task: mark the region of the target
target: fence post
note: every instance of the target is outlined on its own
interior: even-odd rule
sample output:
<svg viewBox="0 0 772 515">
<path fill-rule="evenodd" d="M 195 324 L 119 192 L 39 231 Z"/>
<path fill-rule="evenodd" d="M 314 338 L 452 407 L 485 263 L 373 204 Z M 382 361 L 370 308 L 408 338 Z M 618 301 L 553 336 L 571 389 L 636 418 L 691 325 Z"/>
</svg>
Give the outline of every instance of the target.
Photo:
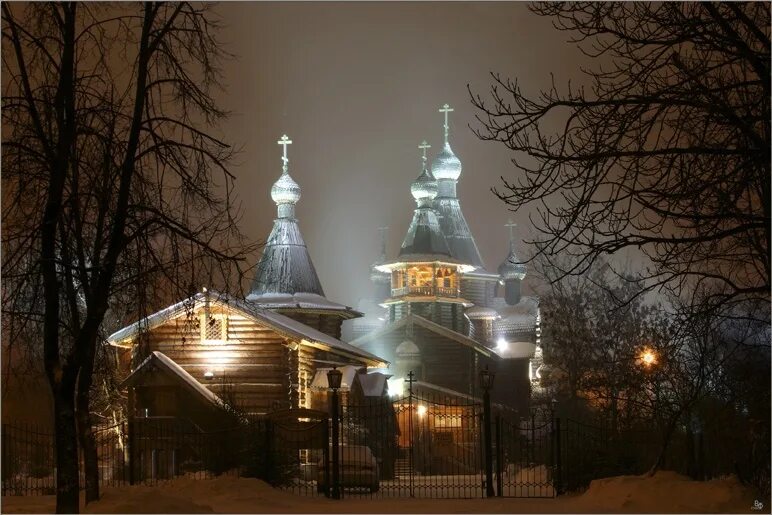
<svg viewBox="0 0 772 515">
<path fill-rule="evenodd" d="M 335 500 L 340 498 L 339 469 L 339 416 L 338 395 L 337 388 L 333 388 L 332 391 L 331 408 L 333 420 L 332 423 L 332 496 Z"/>
<path fill-rule="evenodd" d="M 485 388 L 483 397 L 484 403 L 484 429 L 485 451 L 486 497 L 493 497 L 495 494 L 493 484 L 493 479 L 492 446 L 493 444 L 491 436 L 491 408 L 489 388 Z"/>
<path fill-rule="evenodd" d="M 556 496 L 562 494 L 562 463 L 561 440 L 561 427 L 560 418 L 556 416 L 554 424 L 555 430 L 554 429 L 555 445 L 555 467 L 554 488 Z"/>
<path fill-rule="evenodd" d="M 8 424 L 2 423 L 2 461 L 0 466 L 2 467 L 0 470 L 3 470 L 6 477 L 13 473 L 9 458 L 8 440 Z M 2 480 L 2 495 L 5 496 L 6 494 L 6 482 Z"/>
<path fill-rule="evenodd" d="M 330 453 L 329 444 L 330 440 L 329 429 L 330 431 L 329 424 L 326 420 L 324 427 L 323 436 L 324 446 L 323 453 L 324 475 L 324 495 L 329 498 L 331 485 L 330 484 Z"/>
<path fill-rule="evenodd" d="M 504 454 L 502 446 L 502 423 L 501 414 L 496 414 L 496 429 L 495 433 L 496 449 L 496 459 L 497 495 L 499 497 L 503 496 L 503 479 L 502 474 L 503 472 L 502 465 L 507 466 L 503 461 Z"/>
<path fill-rule="evenodd" d="M 134 439 L 135 435 L 135 424 L 131 415 L 129 417 L 127 424 L 128 429 L 127 434 L 127 442 L 128 451 L 127 453 L 128 465 L 129 485 L 135 485 L 135 475 L 134 471 L 135 463 L 135 443 Z"/>
</svg>

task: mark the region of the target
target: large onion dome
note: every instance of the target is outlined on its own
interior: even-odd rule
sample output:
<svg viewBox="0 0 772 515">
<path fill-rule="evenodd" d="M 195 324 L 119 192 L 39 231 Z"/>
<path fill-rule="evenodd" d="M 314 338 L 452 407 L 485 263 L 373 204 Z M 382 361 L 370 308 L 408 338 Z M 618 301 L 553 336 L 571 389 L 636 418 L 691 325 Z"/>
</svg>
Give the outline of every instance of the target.
<svg viewBox="0 0 772 515">
<path fill-rule="evenodd" d="M 298 184 L 290 176 L 287 171 L 284 171 L 279 178 L 273 185 L 271 189 L 271 197 L 277 205 L 284 204 L 296 204 L 299 200 L 301 196 L 301 190 Z"/>
<path fill-rule="evenodd" d="M 462 173 L 462 166 L 461 162 L 453 152 L 449 144 L 446 141 L 442 149 L 432 162 L 431 171 L 434 177 L 438 180 L 443 180 L 447 179 L 457 181 Z"/>
</svg>

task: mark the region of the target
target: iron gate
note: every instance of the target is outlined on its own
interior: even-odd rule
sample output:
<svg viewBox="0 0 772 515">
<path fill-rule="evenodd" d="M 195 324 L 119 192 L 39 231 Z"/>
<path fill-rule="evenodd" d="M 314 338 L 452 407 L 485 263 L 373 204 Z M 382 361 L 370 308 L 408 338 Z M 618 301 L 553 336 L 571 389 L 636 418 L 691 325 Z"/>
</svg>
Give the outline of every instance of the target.
<svg viewBox="0 0 772 515">
<path fill-rule="evenodd" d="M 512 497 L 553 497 L 557 495 L 555 480 L 559 469 L 557 432 L 556 427 L 557 421 L 552 419 L 539 419 L 533 413 L 529 419 L 514 419 L 500 416 L 496 416 L 494 445 L 495 453 L 495 471 L 497 496 Z"/>
<path fill-rule="evenodd" d="M 342 449 L 340 467 L 341 497 L 366 496 L 390 497 L 457 498 L 483 497 L 482 405 L 476 402 L 457 402 L 452 399 L 422 394 L 355 404 L 344 404 L 341 414 L 340 448 Z"/>
</svg>

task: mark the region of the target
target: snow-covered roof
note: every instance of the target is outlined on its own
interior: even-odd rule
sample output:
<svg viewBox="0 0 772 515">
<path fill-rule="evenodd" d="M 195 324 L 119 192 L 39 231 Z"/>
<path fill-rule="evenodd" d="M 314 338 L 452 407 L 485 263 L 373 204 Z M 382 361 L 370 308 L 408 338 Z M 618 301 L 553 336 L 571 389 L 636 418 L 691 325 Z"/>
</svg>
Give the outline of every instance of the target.
<svg viewBox="0 0 772 515">
<path fill-rule="evenodd" d="M 292 294 L 300 292 L 313 293 L 324 296 L 323 290 L 304 240 L 300 231 L 297 220 L 293 217 L 279 217 L 274 221 L 274 225 L 262 253 L 251 288 L 250 295 L 261 295 L 267 293 L 281 293 Z"/>
<path fill-rule="evenodd" d="M 251 293 L 247 296 L 247 300 L 258 307 L 266 309 L 304 309 L 309 310 L 332 311 L 340 312 L 346 318 L 355 318 L 363 314 L 348 306 L 343 305 L 332 301 L 320 295 L 312 293 L 295 293 L 293 294 L 272 292 L 270 293 L 257 294 Z"/>
<path fill-rule="evenodd" d="M 178 378 L 191 390 L 207 401 L 219 407 L 225 406 L 221 398 L 212 392 L 199 382 L 179 365 L 160 351 L 154 351 L 123 381 L 123 385 L 130 385 L 136 382 L 138 378 L 151 364 L 160 367 Z"/>
<path fill-rule="evenodd" d="M 437 211 L 441 230 L 445 237 L 451 255 L 462 263 L 470 265 L 484 270 L 484 265 L 479 251 L 460 207 L 459 200 L 454 197 L 439 195 L 433 200 L 433 207 Z"/>
<path fill-rule="evenodd" d="M 342 374 L 341 389 L 347 390 L 351 388 L 356 380 L 358 381 L 362 389 L 364 395 L 368 397 L 381 397 L 386 390 L 387 379 L 392 376 L 379 371 L 366 371 L 360 367 L 348 366 L 338 367 Z M 329 388 L 327 373 L 332 369 L 331 367 L 317 369 L 311 383 L 311 388 L 321 390 L 325 390 Z"/>
<path fill-rule="evenodd" d="M 461 334 L 415 314 L 412 313 L 379 329 L 351 341 L 351 345 L 357 346 L 400 328 L 406 325 L 410 321 L 427 329 L 472 348 L 476 351 L 485 356 L 492 356 L 491 350 L 478 342 L 467 337 Z"/>
<path fill-rule="evenodd" d="M 363 394 L 367 397 L 381 397 L 387 389 L 387 379 L 392 376 L 378 372 L 375 373 L 359 374 L 357 378 L 363 390 Z"/>
<path fill-rule="evenodd" d="M 321 348 L 328 351 L 361 360 L 370 365 L 376 366 L 387 362 L 381 358 L 335 338 L 284 315 L 258 307 L 250 302 L 211 291 L 207 293 L 198 293 L 191 297 L 157 312 L 116 332 L 108 338 L 108 342 L 116 344 L 134 339 L 139 334 L 144 331 L 148 331 L 182 314 L 202 309 L 207 301 L 210 306 L 217 306 L 236 310 L 246 317 L 266 325 L 284 336 L 298 340 L 302 343 Z"/>
</svg>

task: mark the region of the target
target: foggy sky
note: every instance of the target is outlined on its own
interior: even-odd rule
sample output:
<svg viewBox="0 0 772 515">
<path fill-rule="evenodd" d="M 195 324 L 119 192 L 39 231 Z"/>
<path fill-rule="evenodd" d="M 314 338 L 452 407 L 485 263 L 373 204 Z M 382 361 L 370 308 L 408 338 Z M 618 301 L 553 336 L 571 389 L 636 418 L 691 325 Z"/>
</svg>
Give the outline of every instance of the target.
<svg viewBox="0 0 772 515">
<path fill-rule="evenodd" d="M 488 91 L 491 70 L 519 80 L 524 93 L 533 95 L 550 84 L 550 72 L 559 84 L 577 76 L 581 56 L 574 45 L 565 42 L 567 35 L 556 31 L 548 20 L 530 13 L 525 3 L 258 3 L 237 2 L 218 5 L 224 28 L 219 38 L 236 58 L 223 66 L 227 92 L 219 102 L 233 114 L 222 128 L 226 140 L 242 150 L 231 169 L 237 179 L 236 189 L 243 208 L 242 231 L 252 240 L 266 239 L 277 212 L 269 190 L 281 172 L 279 137 L 285 132 L 294 143 L 288 149 L 290 173 L 303 190 L 296 214 L 327 298 L 353 306 L 369 291 L 369 265 L 379 254 L 378 226 L 389 225 L 388 257 L 396 256 L 415 207 L 409 188 L 420 171 L 419 143 L 425 138 L 432 146 L 428 154 L 433 157 L 441 148 L 443 131 L 439 106 L 448 102 L 456 111 L 450 115 L 450 144 L 464 166 L 458 189 L 462 209 L 488 269 L 494 272 L 508 253 L 508 236 L 503 224 L 512 216 L 521 239 L 529 231 L 527 213 L 512 213 L 489 191 L 503 176 L 513 178 L 517 173 L 503 144 L 479 141 L 467 126 L 475 124 L 466 84 L 483 95 Z"/>
</svg>

